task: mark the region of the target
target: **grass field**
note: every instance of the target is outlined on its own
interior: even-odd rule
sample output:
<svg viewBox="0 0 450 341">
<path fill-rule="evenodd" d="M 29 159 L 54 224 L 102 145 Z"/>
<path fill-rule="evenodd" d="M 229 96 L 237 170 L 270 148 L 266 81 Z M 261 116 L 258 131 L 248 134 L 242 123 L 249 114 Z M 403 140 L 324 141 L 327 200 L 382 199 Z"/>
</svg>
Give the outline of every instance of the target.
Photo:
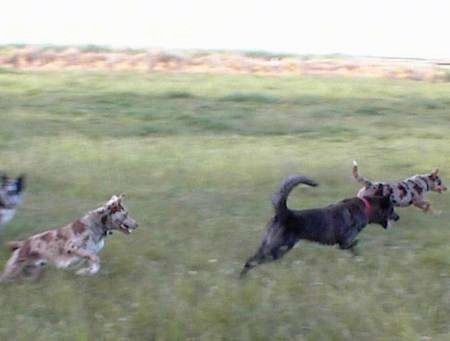
<svg viewBox="0 0 450 341">
<path fill-rule="evenodd" d="M 402 219 L 387 231 L 373 224 L 360 233 L 359 256 L 353 257 L 340 249 L 302 242 L 281 261 L 256 268 L 244 281 L 237 278 L 244 261 L 255 251 L 272 210 L 269 198 L 285 175 L 302 171 L 322 184 L 316 189 L 298 187 L 292 194 L 289 205 L 296 208 L 319 207 L 354 195 L 358 188 L 351 177 L 351 160 L 358 159 L 361 173 L 373 179 L 396 180 L 440 166 L 444 182 L 450 183 L 449 157 L 450 153 L 450 84 L 370 79 L 99 73 L 24 73 L 0 69 L 0 168 L 12 174 L 24 172 L 29 176 L 26 197 L 15 219 L 6 227 L 2 242 L 66 224 L 120 192 L 127 193 L 126 205 L 141 227 L 129 237 L 117 233 L 107 239 L 105 249 L 101 252 L 102 268 L 97 277 L 78 277 L 73 272 L 48 268 L 42 281 L 0 286 L 0 339 L 5 340 L 446 340 L 450 338 L 450 228 L 449 193 L 428 195 L 442 215 L 426 215 L 413 208 L 398 209 Z M 0 249 L 1 266 L 10 256 L 6 249 Z"/>
</svg>

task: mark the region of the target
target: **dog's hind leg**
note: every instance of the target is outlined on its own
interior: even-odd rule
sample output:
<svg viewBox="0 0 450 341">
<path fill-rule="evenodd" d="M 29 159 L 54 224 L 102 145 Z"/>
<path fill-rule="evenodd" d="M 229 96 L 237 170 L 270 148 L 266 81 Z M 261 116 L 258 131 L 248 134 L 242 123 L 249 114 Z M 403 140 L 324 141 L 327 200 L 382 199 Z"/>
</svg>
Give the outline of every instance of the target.
<svg viewBox="0 0 450 341">
<path fill-rule="evenodd" d="M 240 276 L 241 278 L 246 275 L 247 272 L 258 265 L 263 263 L 267 261 L 266 259 L 265 261 L 265 255 L 261 252 L 261 248 L 259 249 L 257 253 L 248 259 L 245 264 L 241 272 L 240 271 Z"/>
<path fill-rule="evenodd" d="M 294 237 L 288 236 L 288 238 L 285 238 L 283 244 L 277 246 L 272 248 L 271 253 L 273 260 L 277 260 L 281 258 L 289 251 L 294 247 L 298 240 L 298 239 Z"/>
<path fill-rule="evenodd" d="M 294 247 L 298 240 L 297 236 L 291 235 L 282 235 L 275 239 L 273 239 L 269 243 L 266 237 L 256 254 L 248 259 L 243 268 L 239 276 L 242 277 L 250 270 L 256 266 L 264 263 L 273 261 L 281 258 L 290 250 Z"/>
<path fill-rule="evenodd" d="M 10 258 L 7 262 L 4 270 L 1 276 L 0 277 L 0 282 L 12 281 L 20 275 L 23 269 L 26 264 L 26 259 L 20 257 L 20 249 L 16 249 L 18 250 L 15 250 Z"/>
</svg>

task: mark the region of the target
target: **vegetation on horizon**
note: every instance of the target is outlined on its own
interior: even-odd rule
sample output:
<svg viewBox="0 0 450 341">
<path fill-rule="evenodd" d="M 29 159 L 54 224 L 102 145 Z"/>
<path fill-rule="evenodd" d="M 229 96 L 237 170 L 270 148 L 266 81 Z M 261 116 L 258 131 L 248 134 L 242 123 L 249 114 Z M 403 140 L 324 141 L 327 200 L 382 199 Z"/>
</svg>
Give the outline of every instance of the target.
<svg viewBox="0 0 450 341">
<path fill-rule="evenodd" d="M 28 45 L 0 45 L 0 68 L 11 68 L 21 70 L 40 70 L 53 71 L 57 70 L 124 71 L 159 73 L 199 73 L 222 74 L 287 75 L 314 75 L 387 78 L 394 79 L 408 79 L 425 81 L 448 81 L 448 61 L 436 61 L 419 59 L 397 58 L 370 56 L 349 56 L 337 54 L 325 55 L 301 55 L 263 51 L 211 50 L 181 50 L 114 48 L 106 46 L 88 45 L 78 46 Z"/>
</svg>

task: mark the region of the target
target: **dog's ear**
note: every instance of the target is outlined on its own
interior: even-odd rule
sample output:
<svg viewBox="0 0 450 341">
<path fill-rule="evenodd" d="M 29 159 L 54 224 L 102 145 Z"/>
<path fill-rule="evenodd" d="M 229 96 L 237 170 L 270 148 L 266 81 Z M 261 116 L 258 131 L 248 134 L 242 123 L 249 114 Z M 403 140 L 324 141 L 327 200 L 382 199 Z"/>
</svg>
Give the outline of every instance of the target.
<svg viewBox="0 0 450 341">
<path fill-rule="evenodd" d="M 106 205 L 107 206 L 111 206 L 120 199 L 115 195 L 112 195 L 110 199 L 108 201 Z"/>
<path fill-rule="evenodd" d="M 22 174 L 16 179 L 17 183 L 17 192 L 19 192 L 19 193 L 25 189 L 26 183 L 26 175 L 24 174 Z"/>
<path fill-rule="evenodd" d="M 121 202 L 122 202 L 122 200 L 126 197 L 125 193 L 121 193 L 118 197 L 118 201 Z"/>
<path fill-rule="evenodd" d="M 436 176 L 437 176 L 439 172 L 439 168 L 437 168 L 431 173 Z"/>
<path fill-rule="evenodd" d="M 1 178 L 2 182 L 2 185 L 4 185 L 8 180 L 9 179 L 7 175 L 6 174 L 2 174 Z"/>
<path fill-rule="evenodd" d="M 100 215 L 104 215 L 106 213 L 107 209 L 107 207 L 106 206 L 102 206 L 102 207 L 96 209 L 95 212 Z"/>
</svg>

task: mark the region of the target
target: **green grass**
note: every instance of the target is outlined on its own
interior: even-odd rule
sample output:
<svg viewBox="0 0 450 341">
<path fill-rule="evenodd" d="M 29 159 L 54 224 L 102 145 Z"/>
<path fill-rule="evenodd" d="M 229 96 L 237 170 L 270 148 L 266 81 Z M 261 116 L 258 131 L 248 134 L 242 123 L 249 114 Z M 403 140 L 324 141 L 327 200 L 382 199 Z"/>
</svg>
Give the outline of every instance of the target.
<svg viewBox="0 0 450 341">
<path fill-rule="evenodd" d="M 126 192 L 128 209 L 141 225 L 132 236 L 116 234 L 108 238 L 101 254 L 102 270 L 93 278 L 75 276 L 74 272 L 48 268 L 43 279 L 36 283 L 26 282 L 0 286 L 0 339 L 33 340 L 384 340 L 442 340 L 450 338 L 450 218 L 448 194 L 428 196 L 442 215 L 426 215 L 413 208 L 398 209 L 402 219 L 387 231 L 378 226 L 369 226 L 359 235 L 361 256 L 354 257 L 336 248 L 302 242 L 281 261 L 258 267 L 243 282 L 237 278 L 244 261 L 256 250 L 271 210 L 269 199 L 283 177 L 292 172 L 306 173 L 320 182 L 319 188 L 296 188 L 290 199 L 290 207 L 304 208 L 325 205 L 355 194 L 358 188 L 351 177 L 351 160 L 358 159 L 362 173 L 374 179 L 396 180 L 440 166 L 444 180 L 449 177 L 450 84 L 366 79 L 191 75 L 171 75 L 119 73 L 21 73 L 1 69 L 0 74 L 0 167 L 11 174 L 28 173 L 26 198 L 15 219 L 7 226 L 2 240 L 19 239 L 42 230 L 64 225 L 108 199 L 111 195 Z M 10 254 L 2 248 L 0 260 L 3 265 Z"/>
</svg>

